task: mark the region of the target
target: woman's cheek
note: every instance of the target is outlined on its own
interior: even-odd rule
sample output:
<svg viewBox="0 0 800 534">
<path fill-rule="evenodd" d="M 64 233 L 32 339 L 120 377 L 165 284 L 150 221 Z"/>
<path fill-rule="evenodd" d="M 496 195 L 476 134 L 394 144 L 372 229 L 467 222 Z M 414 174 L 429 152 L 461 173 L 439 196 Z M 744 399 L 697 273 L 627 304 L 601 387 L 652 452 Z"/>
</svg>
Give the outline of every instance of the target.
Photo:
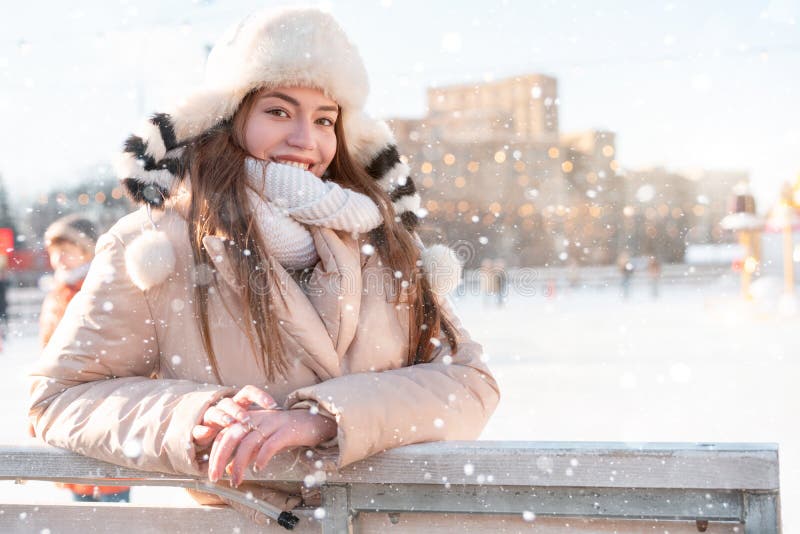
<svg viewBox="0 0 800 534">
<path fill-rule="evenodd" d="M 277 133 L 275 125 L 271 125 L 267 119 L 262 115 L 260 115 L 251 120 L 247 126 L 245 142 L 247 150 L 251 156 L 263 159 L 273 144 Z"/>
<path fill-rule="evenodd" d="M 325 158 L 327 162 L 326 166 L 330 164 L 334 157 L 336 152 L 336 137 L 334 133 L 326 141 Z"/>
</svg>

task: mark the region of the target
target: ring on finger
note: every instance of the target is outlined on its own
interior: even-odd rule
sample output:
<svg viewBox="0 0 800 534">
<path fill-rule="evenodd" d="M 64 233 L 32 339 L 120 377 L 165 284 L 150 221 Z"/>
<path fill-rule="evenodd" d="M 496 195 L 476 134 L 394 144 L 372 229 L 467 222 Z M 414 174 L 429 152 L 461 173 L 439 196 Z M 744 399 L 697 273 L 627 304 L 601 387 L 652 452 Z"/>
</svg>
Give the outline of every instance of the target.
<svg viewBox="0 0 800 534">
<path fill-rule="evenodd" d="M 258 426 L 251 423 L 246 423 L 245 427 L 249 432 L 253 432 L 254 431 L 258 433 L 265 439 L 269 438 L 268 437 Z"/>
</svg>

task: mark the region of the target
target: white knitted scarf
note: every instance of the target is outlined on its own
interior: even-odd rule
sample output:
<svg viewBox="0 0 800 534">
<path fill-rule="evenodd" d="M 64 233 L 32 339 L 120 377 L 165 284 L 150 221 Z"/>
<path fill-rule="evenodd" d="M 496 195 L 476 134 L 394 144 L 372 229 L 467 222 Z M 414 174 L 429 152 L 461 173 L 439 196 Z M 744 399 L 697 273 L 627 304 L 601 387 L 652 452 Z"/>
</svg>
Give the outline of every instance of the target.
<svg viewBox="0 0 800 534">
<path fill-rule="evenodd" d="M 319 258 L 308 225 L 320 226 L 357 233 L 369 232 L 383 222 L 377 206 L 369 197 L 333 183 L 324 181 L 309 172 L 297 167 L 247 157 L 245 165 L 249 183 L 248 196 L 266 246 L 271 254 L 285 269 L 301 269 L 315 265 Z"/>
</svg>

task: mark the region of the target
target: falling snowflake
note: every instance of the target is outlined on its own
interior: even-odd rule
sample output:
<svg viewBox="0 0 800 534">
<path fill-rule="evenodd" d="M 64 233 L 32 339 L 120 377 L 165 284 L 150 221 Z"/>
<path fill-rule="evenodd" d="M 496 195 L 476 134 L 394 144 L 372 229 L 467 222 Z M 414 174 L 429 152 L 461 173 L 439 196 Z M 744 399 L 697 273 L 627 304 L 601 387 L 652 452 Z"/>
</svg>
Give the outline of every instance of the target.
<svg viewBox="0 0 800 534">
<path fill-rule="evenodd" d="M 128 458 L 136 459 L 140 457 L 142 453 L 142 445 L 140 440 L 136 439 L 128 439 L 123 445 L 123 454 Z"/>
<path fill-rule="evenodd" d="M 522 514 L 523 520 L 527 522 L 531 522 L 535 520 L 535 513 L 531 511 L 527 510 L 526 510 L 522 512 Z"/>
<path fill-rule="evenodd" d="M 552 459 L 546 456 L 540 456 L 536 461 L 536 465 L 538 469 L 542 471 L 551 472 L 553 467 L 554 463 Z"/>
<path fill-rule="evenodd" d="M 646 184 L 640 187 L 639 187 L 635 194 L 636 198 L 639 202 L 646 203 L 650 201 L 654 198 L 655 194 L 655 189 L 651 184 Z"/>
</svg>

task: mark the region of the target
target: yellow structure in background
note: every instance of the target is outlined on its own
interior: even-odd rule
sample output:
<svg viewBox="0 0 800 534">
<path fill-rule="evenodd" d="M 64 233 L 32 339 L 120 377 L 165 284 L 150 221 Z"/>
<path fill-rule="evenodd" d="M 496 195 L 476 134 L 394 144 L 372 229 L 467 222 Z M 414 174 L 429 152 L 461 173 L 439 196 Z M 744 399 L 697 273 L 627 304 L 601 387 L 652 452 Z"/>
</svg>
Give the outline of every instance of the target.
<svg viewBox="0 0 800 534">
<path fill-rule="evenodd" d="M 800 224 L 800 174 L 793 184 L 786 183 L 783 189 L 780 201 L 772 213 L 770 219 L 770 225 L 776 228 L 781 228 L 783 248 L 784 295 L 788 297 L 795 297 L 793 229 L 794 225 Z"/>
<path fill-rule="evenodd" d="M 764 222 L 756 213 L 755 199 L 746 184 L 742 183 L 734 187 L 733 195 L 729 209 L 729 214 L 720 223 L 722 228 L 736 232 L 740 243 L 744 251 L 744 256 L 741 267 L 741 294 L 744 299 L 751 300 L 750 284 L 753 274 L 757 271 L 760 259 L 760 233 L 764 226 Z"/>
</svg>

